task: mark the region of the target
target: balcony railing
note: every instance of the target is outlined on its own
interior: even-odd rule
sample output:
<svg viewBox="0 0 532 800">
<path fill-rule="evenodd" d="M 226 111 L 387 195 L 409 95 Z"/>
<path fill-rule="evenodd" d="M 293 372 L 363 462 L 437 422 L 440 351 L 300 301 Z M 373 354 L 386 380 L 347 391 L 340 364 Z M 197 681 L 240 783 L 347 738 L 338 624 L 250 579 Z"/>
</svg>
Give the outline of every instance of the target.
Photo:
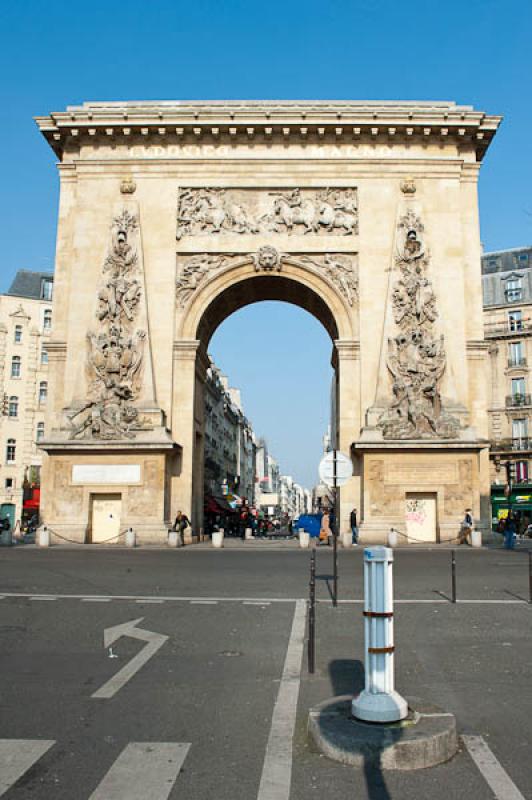
<svg viewBox="0 0 532 800">
<path fill-rule="evenodd" d="M 485 324 L 485 338 L 496 338 L 518 336 L 528 336 L 528 334 L 532 333 L 532 323 L 528 320 L 514 320 L 513 322 L 489 323 Z"/>
<path fill-rule="evenodd" d="M 531 394 L 514 394 L 512 395 L 506 396 L 506 407 L 516 407 L 527 406 L 531 405 Z"/>
<path fill-rule="evenodd" d="M 507 452 L 510 451 L 527 451 L 532 450 L 532 438 L 526 437 L 516 437 L 518 438 L 502 439 L 498 441 L 491 441 L 491 451 Z"/>
<path fill-rule="evenodd" d="M 523 355 L 519 357 L 510 357 L 508 360 L 508 368 L 517 367 L 523 367 L 527 365 L 527 359 Z"/>
</svg>

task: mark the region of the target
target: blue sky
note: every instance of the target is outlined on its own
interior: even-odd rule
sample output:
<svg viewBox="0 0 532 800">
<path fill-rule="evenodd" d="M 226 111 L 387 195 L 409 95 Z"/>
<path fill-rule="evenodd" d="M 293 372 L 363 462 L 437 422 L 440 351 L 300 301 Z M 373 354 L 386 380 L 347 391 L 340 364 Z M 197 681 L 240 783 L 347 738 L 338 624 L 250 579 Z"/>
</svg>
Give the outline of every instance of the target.
<svg viewBox="0 0 532 800">
<path fill-rule="evenodd" d="M 5 290 L 17 268 L 53 269 L 57 204 L 57 179 L 53 154 L 39 135 L 31 117 L 87 100 L 178 99 L 451 99 L 506 118 L 486 158 L 480 181 L 481 234 L 486 250 L 532 243 L 532 161 L 530 152 L 532 113 L 530 50 L 532 3 L 527 0 L 410 1 L 326 0 L 256 2 L 252 0 L 165 0 L 79 3 L 23 1 L 0 4 L 1 189 L 0 194 L 2 272 L 0 290 Z M 323 422 L 327 417 L 330 349 L 327 337 L 312 318 L 295 308 L 254 306 L 226 321 L 210 347 L 234 383 L 242 387 L 246 406 L 257 428 L 271 439 L 283 468 L 308 484 L 313 483 Z M 307 416 L 290 388 L 297 372 L 300 396 L 314 397 L 316 384 L 320 385 L 319 415 Z M 282 415 L 271 395 L 284 393 L 286 401 Z M 250 373 L 249 364 L 261 351 L 261 371 Z M 242 343 L 252 320 L 257 339 Z M 266 328 L 271 346 L 267 348 L 263 339 Z M 293 352 L 296 341 L 305 345 Z"/>
</svg>

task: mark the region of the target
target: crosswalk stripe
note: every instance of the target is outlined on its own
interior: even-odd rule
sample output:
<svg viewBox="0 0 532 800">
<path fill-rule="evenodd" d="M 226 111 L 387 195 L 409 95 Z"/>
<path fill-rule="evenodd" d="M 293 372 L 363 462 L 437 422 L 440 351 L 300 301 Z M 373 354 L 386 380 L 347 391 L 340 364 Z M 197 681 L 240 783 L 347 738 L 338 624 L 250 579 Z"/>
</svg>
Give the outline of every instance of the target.
<svg viewBox="0 0 532 800">
<path fill-rule="evenodd" d="M 9 788 L 36 762 L 55 744 L 55 740 L 33 740 L 1 739 L 0 744 L 0 796 L 6 793 Z"/>
<path fill-rule="evenodd" d="M 473 760 L 492 791 L 496 800 L 525 800 L 525 798 L 511 779 L 482 737 L 474 735 L 463 735 L 462 739 L 470 755 Z"/>
<path fill-rule="evenodd" d="M 167 800 L 178 776 L 190 747 L 190 743 L 138 743 L 134 742 L 127 745 L 88 800 L 151 800 Z"/>
</svg>

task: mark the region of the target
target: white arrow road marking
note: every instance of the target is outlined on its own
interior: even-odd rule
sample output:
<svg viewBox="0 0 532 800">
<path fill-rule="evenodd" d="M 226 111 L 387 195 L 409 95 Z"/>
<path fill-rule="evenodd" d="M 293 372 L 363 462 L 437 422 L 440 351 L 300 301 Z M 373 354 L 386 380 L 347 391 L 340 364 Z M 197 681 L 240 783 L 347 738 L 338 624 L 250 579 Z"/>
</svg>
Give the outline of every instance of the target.
<svg viewBox="0 0 532 800">
<path fill-rule="evenodd" d="M 512 781 L 509 776 L 488 746 L 482 736 L 465 735 L 461 737 L 470 755 L 495 796 L 496 800 L 526 800 L 523 795 Z"/>
<path fill-rule="evenodd" d="M 92 698 L 108 699 L 114 696 L 159 649 L 168 640 L 168 636 L 135 627 L 144 619 L 139 618 L 104 630 L 104 647 L 108 650 L 121 636 L 126 636 L 147 642 L 146 646 L 135 656 L 114 676 L 92 695 Z"/>
<path fill-rule="evenodd" d="M 88 800 L 167 800 L 174 785 L 190 747 L 190 743 L 130 743 L 122 752 Z"/>
<path fill-rule="evenodd" d="M 27 740 L 5 739 L 0 741 L 0 796 L 4 795 L 11 786 L 36 762 L 55 744 L 55 740 Z"/>
</svg>

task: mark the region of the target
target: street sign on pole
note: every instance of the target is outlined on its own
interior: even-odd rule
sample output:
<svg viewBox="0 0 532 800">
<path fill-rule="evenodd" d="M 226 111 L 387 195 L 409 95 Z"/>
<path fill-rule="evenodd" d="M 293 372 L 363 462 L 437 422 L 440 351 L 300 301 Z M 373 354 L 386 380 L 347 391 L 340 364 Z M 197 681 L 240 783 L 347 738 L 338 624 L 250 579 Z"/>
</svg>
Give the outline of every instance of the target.
<svg viewBox="0 0 532 800">
<path fill-rule="evenodd" d="M 326 453 L 319 463 L 319 472 L 320 480 L 330 488 L 333 488 L 336 480 L 336 487 L 344 486 L 352 476 L 352 463 L 350 458 L 343 453 L 337 450 Z"/>
</svg>

